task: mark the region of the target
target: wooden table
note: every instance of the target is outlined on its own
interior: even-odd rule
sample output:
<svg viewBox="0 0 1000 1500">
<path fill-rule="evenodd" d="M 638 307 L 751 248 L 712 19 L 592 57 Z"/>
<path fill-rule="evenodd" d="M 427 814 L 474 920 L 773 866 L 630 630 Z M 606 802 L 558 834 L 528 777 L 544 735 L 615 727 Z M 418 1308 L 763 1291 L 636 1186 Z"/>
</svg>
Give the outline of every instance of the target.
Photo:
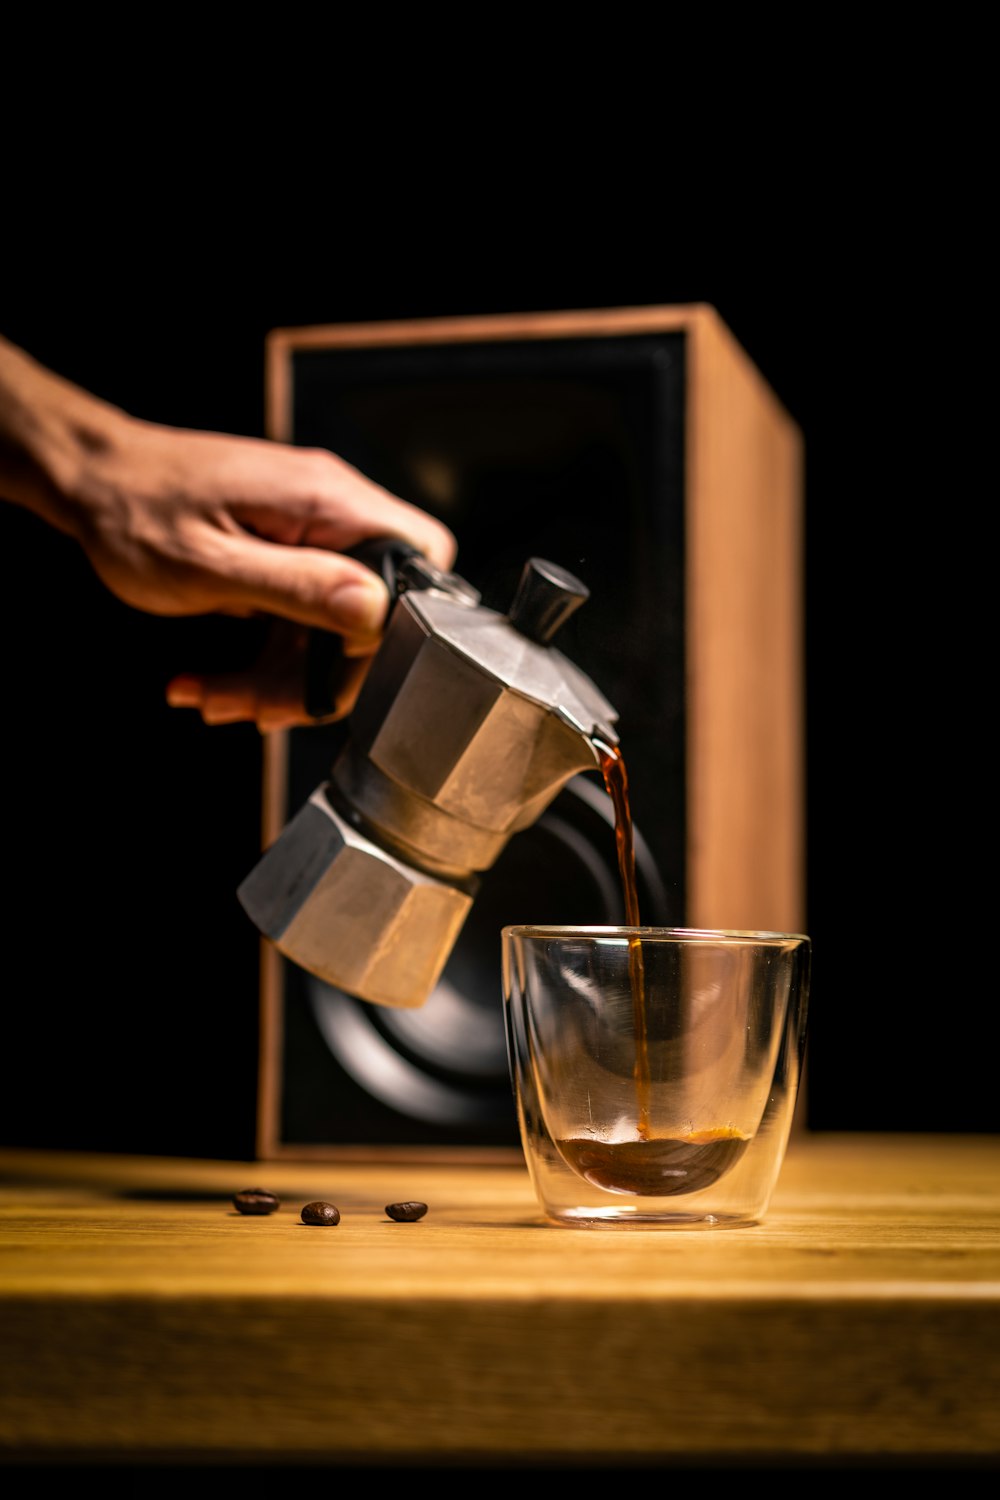
<svg viewBox="0 0 1000 1500">
<path fill-rule="evenodd" d="M 440 1165 L 415 1159 L 258 1164 L 0 1151 L 0 1461 L 8 1465 L 72 1463 L 447 1466 L 995 1466 L 1000 1458 L 1000 1137 L 802 1135 L 794 1136 L 768 1219 L 750 1230 L 563 1229 L 542 1221 L 521 1162 Z M 236 1214 L 230 1195 L 259 1184 L 281 1194 L 281 1210 L 263 1219 Z M 335 1201 L 343 1215 L 337 1228 L 306 1227 L 298 1211 L 314 1198 Z M 383 1209 L 397 1199 L 423 1199 L 430 1210 L 419 1223 L 393 1223 Z"/>
</svg>

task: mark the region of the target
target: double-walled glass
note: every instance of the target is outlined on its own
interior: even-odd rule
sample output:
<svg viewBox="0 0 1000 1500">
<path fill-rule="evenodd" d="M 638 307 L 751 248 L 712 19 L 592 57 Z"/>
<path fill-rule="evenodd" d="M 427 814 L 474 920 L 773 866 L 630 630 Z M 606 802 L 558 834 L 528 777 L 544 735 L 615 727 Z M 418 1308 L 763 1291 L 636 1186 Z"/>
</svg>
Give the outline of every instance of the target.
<svg viewBox="0 0 1000 1500">
<path fill-rule="evenodd" d="M 754 1224 L 765 1215 L 787 1146 L 803 1063 L 811 956 L 810 939 L 803 934 L 645 927 L 557 927 L 517 925 L 502 931 L 503 991 L 508 1053 L 524 1154 L 539 1203 L 549 1220 L 565 1225 L 708 1228 Z"/>
</svg>

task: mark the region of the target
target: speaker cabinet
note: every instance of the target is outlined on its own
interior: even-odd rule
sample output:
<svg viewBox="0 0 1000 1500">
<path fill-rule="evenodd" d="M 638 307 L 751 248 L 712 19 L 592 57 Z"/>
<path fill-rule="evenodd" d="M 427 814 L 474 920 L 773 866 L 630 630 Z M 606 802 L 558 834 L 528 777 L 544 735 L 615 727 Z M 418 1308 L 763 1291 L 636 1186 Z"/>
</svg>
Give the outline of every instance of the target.
<svg viewBox="0 0 1000 1500">
<path fill-rule="evenodd" d="M 456 568 L 498 610 L 506 610 L 527 557 L 545 556 L 587 583 L 591 599 L 566 623 L 558 643 L 615 705 L 636 825 L 640 908 L 645 922 L 802 931 L 804 919 L 803 443 L 800 432 L 713 308 L 697 304 L 277 329 L 268 338 L 266 373 L 269 436 L 332 450 L 393 492 L 444 520 L 459 540 Z M 535 826 L 515 836 L 484 882 L 438 987 L 420 1011 L 391 1011 L 334 991 L 262 944 L 260 1075 L 257 1144 L 259 1158 L 352 1158 L 376 1155 L 505 1158 L 518 1151 L 500 1002 L 499 928 L 507 922 L 615 922 L 624 920 L 611 807 L 599 777 L 588 774 L 571 781 Z M 341 723 L 271 735 L 265 741 L 262 843 L 266 847 L 327 774 L 347 730 Z"/>
</svg>

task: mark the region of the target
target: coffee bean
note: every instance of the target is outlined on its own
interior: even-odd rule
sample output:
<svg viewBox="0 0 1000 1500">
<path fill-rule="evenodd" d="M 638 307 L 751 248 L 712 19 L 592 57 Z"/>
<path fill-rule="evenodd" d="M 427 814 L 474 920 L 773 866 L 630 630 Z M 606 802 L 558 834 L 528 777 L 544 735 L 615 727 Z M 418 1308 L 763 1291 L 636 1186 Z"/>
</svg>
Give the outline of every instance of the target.
<svg viewBox="0 0 1000 1500">
<path fill-rule="evenodd" d="M 268 1215 L 276 1211 L 280 1205 L 280 1200 L 276 1194 L 261 1188 L 250 1188 L 236 1193 L 231 1201 L 239 1213 L 246 1215 Z"/>
<path fill-rule="evenodd" d="M 428 1212 L 428 1204 L 417 1201 L 406 1201 L 388 1204 L 384 1212 L 392 1219 L 399 1222 L 412 1222 L 420 1219 Z"/>
<path fill-rule="evenodd" d="M 323 1201 L 315 1201 L 307 1204 L 301 1209 L 301 1219 L 304 1224 L 326 1226 L 336 1226 L 340 1221 L 340 1213 L 338 1208 L 331 1203 Z"/>
</svg>

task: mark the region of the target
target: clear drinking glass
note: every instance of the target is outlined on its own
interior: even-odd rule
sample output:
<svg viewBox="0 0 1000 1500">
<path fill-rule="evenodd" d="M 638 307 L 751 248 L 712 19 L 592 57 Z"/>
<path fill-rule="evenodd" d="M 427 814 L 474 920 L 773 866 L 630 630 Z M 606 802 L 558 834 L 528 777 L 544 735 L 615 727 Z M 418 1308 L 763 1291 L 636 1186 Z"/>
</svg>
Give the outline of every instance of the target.
<svg viewBox="0 0 1000 1500">
<path fill-rule="evenodd" d="M 803 934 L 674 928 L 516 925 L 502 931 L 503 993 L 508 1054 L 524 1155 L 539 1203 L 548 1219 L 561 1225 L 705 1228 L 754 1224 L 764 1217 L 785 1155 L 804 1055 L 811 954 L 811 940 Z"/>
</svg>

